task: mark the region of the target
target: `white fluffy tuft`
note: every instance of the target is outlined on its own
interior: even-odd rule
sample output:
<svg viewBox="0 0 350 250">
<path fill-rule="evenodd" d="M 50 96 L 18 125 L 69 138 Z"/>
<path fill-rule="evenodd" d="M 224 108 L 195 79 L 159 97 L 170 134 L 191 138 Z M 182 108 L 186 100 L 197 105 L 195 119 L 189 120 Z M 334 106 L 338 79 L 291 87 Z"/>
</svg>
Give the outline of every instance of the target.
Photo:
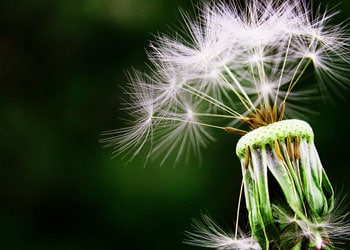
<svg viewBox="0 0 350 250">
<path fill-rule="evenodd" d="M 183 242 L 190 245 L 208 248 L 212 248 L 220 250 L 261 250 L 260 245 L 251 237 L 247 237 L 242 233 L 236 238 L 233 236 L 228 234 L 213 221 L 210 217 L 206 215 L 202 215 L 202 221 L 193 220 L 193 232 L 186 231 L 185 234 L 188 238 Z"/>
<path fill-rule="evenodd" d="M 330 89 L 338 93 L 346 84 L 347 80 L 344 74 L 348 68 L 343 66 L 350 62 L 348 37 L 342 25 L 331 25 L 331 20 L 335 13 L 319 10 L 313 11 L 310 5 L 304 0 L 281 1 L 277 0 L 249 0 L 242 6 L 233 1 L 229 4 L 222 2 L 203 3 L 199 9 L 197 17 L 193 18 L 183 12 L 184 26 L 182 31 L 173 36 L 160 35 L 151 44 L 148 53 L 151 64 L 152 73 L 148 76 L 138 72 L 131 75 L 128 89 L 133 89 L 126 94 L 130 99 L 126 109 L 134 120 L 127 128 L 114 131 L 104 134 L 112 137 L 102 141 L 107 145 L 113 146 L 117 153 L 132 150 L 137 154 L 145 147 L 147 140 L 155 144 L 148 148 L 148 155 L 159 155 L 158 152 L 165 152 L 167 158 L 172 151 L 177 151 L 176 160 L 191 148 L 196 152 L 214 138 L 208 133 L 208 128 L 223 129 L 230 124 L 234 124 L 243 117 L 263 107 L 277 106 L 287 101 L 285 114 L 298 115 L 311 111 L 299 103 L 317 96 L 317 88 L 324 92 Z M 301 81 L 303 73 L 313 68 L 319 81 L 317 87 L 306 86 L 307 90 L 293 88 Z M 185 110 L 186 105 L 194 108 L 190 117 Z"/>
</svg>

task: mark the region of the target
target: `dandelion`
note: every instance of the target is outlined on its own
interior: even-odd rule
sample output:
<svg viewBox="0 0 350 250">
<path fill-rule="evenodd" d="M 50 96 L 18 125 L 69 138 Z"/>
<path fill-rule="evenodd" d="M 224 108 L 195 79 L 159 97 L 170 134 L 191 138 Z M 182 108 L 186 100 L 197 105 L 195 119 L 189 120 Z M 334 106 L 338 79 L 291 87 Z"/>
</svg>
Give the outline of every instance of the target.
<svg viewBox="0 0 350 250">
<path fill-rule="evenodd" d="M 147 75 L 136 71 L 130 74 L 130 80 L 126 92 L 130 99 L 125 102 L 125 109 L 132 119 L 128 127 L 104 133 L 103 144 L 114 147 L 115 153 L 132 152 L 131 159 L 144 150 L 149 158 L 162 156 L 162 163 L 166 161 L 177 162 L 188 153 L 200 160 L 202 147 L 215 140 L 214 130 L 243 135 L 235 148 L 242 167 L 244 193 L 249 217 L 251 237 L 239 236 L 237 224 L 233 238 L 226 234 L 210 219 L 204 216 L 204 224 L 195 224 L 196 233 L 187 233 L 190 239 L 187 243 L 218 249 L 301 249 L 309 248 L 322 249 L 333 245 L 330 216 L 334 213 L 334 191 L 321 162 L 313 141 L 314 135 L 310 125 L 299 119 L 311 112 L 301 102 L 331 91 L 338 94 L 347 84 L 345 75 L 350 58 L 348 41 L 349 37 L 343 24 L 330 24 L 335 12 L 312 10 L 307 1 L 249 0 L 244 6 L 234 3 L 216 2 L 204 3 L 200 6 L 197 18 L 192 18 L 184 12 L 184 29 L 174 36 L 160 35 L 151 44 L 148 53 L 151 64 L 151 74 Z M 313 71 L 317 80 L 315 85 L 306 84 L 304 76 Z M 343 230 L 347 236 L 349 232 L 344 219 L 337 226 L 336 232 Z"/>
</svg>

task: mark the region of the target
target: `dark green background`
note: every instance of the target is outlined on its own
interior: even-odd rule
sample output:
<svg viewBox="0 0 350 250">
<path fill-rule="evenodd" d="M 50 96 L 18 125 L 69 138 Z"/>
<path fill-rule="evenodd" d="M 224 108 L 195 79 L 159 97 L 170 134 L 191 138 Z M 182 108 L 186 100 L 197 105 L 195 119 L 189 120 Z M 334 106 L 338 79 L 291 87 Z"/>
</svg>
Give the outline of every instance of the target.
<svg viewBox="0 0 350 250">
<path fill-rule="evenodd" d="M 125 166 L 125 159 L 118 157 L 111 159 L 111 149 L 102 149 L 98 142 L 101 131 L 121 127 L 119 120 L 120 87 L 127 81 L 124 71 L 133 67 L 144 70 L 146 61 L 145 48 L 156 32 L 165 32 L 179 24 L 180 15 L 177 8 L 192 9 L 190 0 L 63 0 L 57 1 L 37 0 L 27 1 L 5 0 L 0 3 L 0 189 L 0 249 L 8 250 L 41 249 L 83 250 L 142 249 L 195 249 L 182 244 L 184 230 L 189 229 L 191 218 L 199 218 L 201 211 L 205 211 L 226 228 L 232 230 L 241 175 L 239 163 L 234 154 L 235 143 L 239 137 L 217 133 L 217 141 L 205 150 L 203 163 L 199 166 L 194 158 L 186 165 L 179 164 L 176 168 L 169 164 L 162 166 L 151 162 L 143 169 L 143 159 L 139 158 Z M 313 103 L 310 109 L 321 112 L 309 120 L 316 134 L 316 144 L 327 172 L 338 191 L 349 194 L 349 116 L 350 92 L 344 92 L 343 100 L 336 98 L 333 104 Z M 350 4 L 347 0 L 336 8 L 343 10 L 338 18 L 344 19 L 349 16 Z M 340 2 L 327 1 L 331 7 Z"/>
</svg>

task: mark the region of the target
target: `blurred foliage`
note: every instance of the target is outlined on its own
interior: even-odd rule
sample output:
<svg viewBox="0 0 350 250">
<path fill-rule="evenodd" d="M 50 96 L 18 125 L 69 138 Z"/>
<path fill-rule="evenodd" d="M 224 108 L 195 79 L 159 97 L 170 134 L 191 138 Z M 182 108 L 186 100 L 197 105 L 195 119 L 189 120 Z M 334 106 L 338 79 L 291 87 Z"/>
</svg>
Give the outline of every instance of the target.
<svg viewBox="0 0 350 250">
<path fill-rule="evenodd" d="M 149 40 L 158 32 L 165 32 L 180 23 L 179 7 L 193 11 L 193 4 L 199 1 L 177 0 L 67 0 L 55 1 L 33 0 L 9 0 L 0 2 L 0 111 L 0 188 L 1 205 L 0 210 L 0 249 L 8 250 L 37 249 L 83 250 L 96 249 L 102 250 L 121 249 L 194 249 L 182 244 L 184 230 L 189 229 L 190 219 L 199 217 L 201 209 L 206 211 L 222 225 L 232 230 L 240 181 L 240 167 L 234 152 L 237 137 L 218 134 L 217 143 L 206 149 L 201 166 L 194 160 L 174 168 L 170 163 L 160 167 L 157 162 L 152 162 L 144 169 L 141 157 L 125 166 L 126 159 L 119 157 L 111 159 L 111 149 L 101 149 L 98 142 L 101 131 L 121 127 L 119 120 L 120 86 L 126 81 L 124 71 L 134 66 L 140 69 L 145 68 L 146 56 L 144 52 Z M 336 100 L 334 105 L 329 107 L 316 102 L 312 108 L 322 112 L 312 121 L 320 154 L 331 179 L 340 186 L 350 178 L 347 153 L 349 139 L 349 92 L 344 92 L 344 100 Z M 341 17 L 347 17 L 350 4 L 345 2 L 339 6 L 342 11 Z M 334 6 L 338 1 L 328 1 L 330 6 Z M 344 192 L 350 191 L 347 185 Z"/>
</svg>

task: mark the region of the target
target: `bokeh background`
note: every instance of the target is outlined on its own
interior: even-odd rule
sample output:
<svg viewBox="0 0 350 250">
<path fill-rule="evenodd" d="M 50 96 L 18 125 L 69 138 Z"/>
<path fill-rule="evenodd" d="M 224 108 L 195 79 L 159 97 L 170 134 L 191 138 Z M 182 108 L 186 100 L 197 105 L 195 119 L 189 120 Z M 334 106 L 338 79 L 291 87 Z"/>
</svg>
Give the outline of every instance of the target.
<svg viewBox="0 0 350 250">
<path fill-rule="evenodd" d="M 177 0 L 64 0 L 56 1 L 34 0 L 5 0 L 0 3 L 0 218 L 0 250 L 47 249 L 74 250 L 156 249 L 197 249 L 182 244 L 184 230 L 190 229 L 191 218 L 199 218 L 201 211 L 206 212 L 225 228 L 232 230 L 240 183 L 240 165 L 233 152 L 238 137 L 225 134 L 217 134 L 217 142 L 205 149 L 202 165 L 192 158 L 187 164 L 179 164 L 174 168 L 170 162 L 160 167 L 157 162 L 151 162 L 143 169 L 143 159 L 139 158 L 126 165 L 126 159 L 119 157 L 111 158 L 111 149 L 102 149 L 98 141 L 102 131 L 121 127 L 119 110 L 121 86 L 127 81 L 124 71 L 131 68 L 146 69 L 145 47 L 156 32 L 166 32 L 180 23 L 179 7 L 192 11 L 192 4 L 199 1 Z M 316 135 L 316 143 L 323 162 L 334 185 L 344 194 L 349 193 L 349 140 L 350 92 L 344 92 L 343 99 L 336 98 L 333 104 L 313 103 L 309 108 L 321 112 L 310 120 Z M 349 17 L 350 1 L 335 1 L 324 1 L 330 8 L 336 6 L 342 12 L 337 16 L 341 21 Z"/>
</svg>

